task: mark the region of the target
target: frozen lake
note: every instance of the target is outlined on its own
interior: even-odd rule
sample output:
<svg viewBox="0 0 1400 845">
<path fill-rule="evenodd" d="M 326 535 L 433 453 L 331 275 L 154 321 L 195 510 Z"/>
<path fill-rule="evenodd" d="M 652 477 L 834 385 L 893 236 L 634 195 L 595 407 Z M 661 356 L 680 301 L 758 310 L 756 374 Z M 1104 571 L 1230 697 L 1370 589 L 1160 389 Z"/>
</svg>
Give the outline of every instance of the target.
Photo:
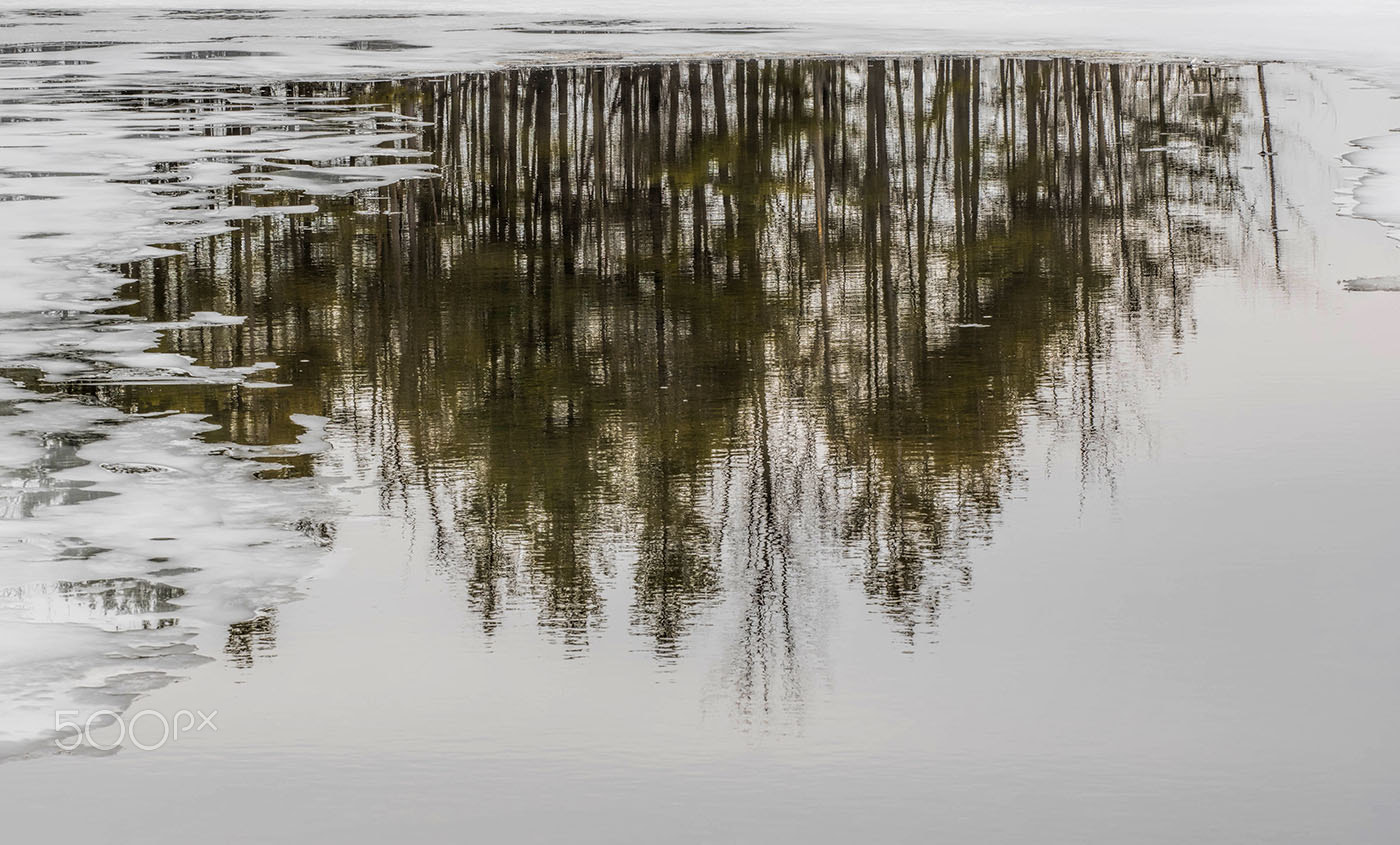
<svg viewBox="0 0 1400 845">
<path fill-rule="evenodd" d="M 877 4 L 862 26 L 837 26 L 827 9 L 803 19 L 651 18 L 622 4 L 605 14 L 413 13 L 111 10 L 78 15 L 7 13 L 0 45 L 0 447 L 0 801 L 13 837 L 110 838 L 114 824 L 148 840 L 243 839 L 714 840 L 1388 842 L 1397 826 L 1394 508 L 1400 500 L 1400 264 L 1391 163 L 1400 102 L 1377 36 L 1296 38 L 1312 12 L 1286 6 L 1251 34 L 1173 29 L 1134 41 L 1103 19 L 1034 35 L 988 13 L 973 26 L 896 29 L 897 4 Z M 190 711 L 217 727 L 163 739 L 160 725 Z M 1355 5 L 1338 19 L 1387 21 L 1391 11 Z"/>
</svg>

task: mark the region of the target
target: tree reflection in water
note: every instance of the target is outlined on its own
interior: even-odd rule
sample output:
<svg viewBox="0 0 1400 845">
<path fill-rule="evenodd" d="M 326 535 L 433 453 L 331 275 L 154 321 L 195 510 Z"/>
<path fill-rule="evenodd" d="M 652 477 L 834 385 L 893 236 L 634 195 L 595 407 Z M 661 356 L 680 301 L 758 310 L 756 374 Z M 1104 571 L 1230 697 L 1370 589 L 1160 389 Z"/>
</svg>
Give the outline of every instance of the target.
<svg viewBox="0 0 1400 845">
<path fill-rule="evenodd" d="M 603 585 L 631 581 L 627 624 L 672 656 L 707 606 L 736 602 L 735 677 L 745 707 L 798 695 L 804 631 L 821 629 L 823 583 L 855 576 L 873 605 L 911 638 L 971 576 L 965 549 L 987 536 L 1018 478 L 1017 455 L 1028 421 L 1043 418 L 1080 438 L 1085 474 L 1111 472 L 1113 427 L 1138 388 L 1107 371 L 1110 347 L 1181 337 L 1189 327 L 1192 284 L 1222 253 L 1220 218 L 1240 200 L 1233 173 L 1244 110 L 1240 72 L 1225 67 L 941 58 L 891 61 L 752 60 L 518 70 L 391 83 L 318 83 L 288 87 L 287 96 L 339 96 L 421 118 L 421 129 L 400 143 L 428 151 L 442 177 L 321 200 L 318 215 L 257 218 L 188 249 L 188 257 L 129 266 L 136 313 L 164 321 L 201 309 L 249 315 L 246 325 L 170 332 L 166 347 L 220 366 L 276 361 L 282 390 L 103 387 L 111 400 L 145 409 L 174 406 L 211 413 L 233 440 L 286 443 L 296 435 L 289 413 L 327 414 L 382 477 L 385 503 L 431 520 L 439 564 L 461 578 L 488 632 L 521 603 L 576 649 L 604 619 Z M 236 201 L 286 203 L 300 198 L 275 194 Z"/>
</svg>

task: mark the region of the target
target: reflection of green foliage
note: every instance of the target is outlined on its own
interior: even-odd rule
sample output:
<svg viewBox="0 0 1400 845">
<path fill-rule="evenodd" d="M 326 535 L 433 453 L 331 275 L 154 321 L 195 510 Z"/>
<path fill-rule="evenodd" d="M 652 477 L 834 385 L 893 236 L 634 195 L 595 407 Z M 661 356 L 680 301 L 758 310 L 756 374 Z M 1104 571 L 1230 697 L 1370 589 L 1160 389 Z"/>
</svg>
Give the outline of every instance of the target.
<svg viewBox="0 0 1400 845">
<path fill-rule="evenodd" d="M 247 326 L 171 333 L 168 347 L 225 366 L 275 359 L 291 389 L 175 395 L 145 388 L 120 400 L 146 408 L 200 405 L 238 439 L 285 441 L 296 435 L 287 413 L 330 413 L 357 427 L 392 489 L 420 488 L 428 498 L 444 565 L 460 567 L 484 619 L 493 626 L 512 596 L 531 596 L 544 624 L 581 643 L 602 613 L 602 576 L 611 559 L 636 554 L 631 621 L 665 652 L 676 650 L 697 607 L 717 597 L 730 572 L 749 584 L 746 648 L 757 655 L 769 629 L 791 632 L 789 587 L 805 536 L 826 553 L 858 561 L 870 598 L 910 628 L 970 575 L 960 551 L 988 533 L 1015 474 L 1013 458 L 1027 414 L 1069 370 L 1079 379 L 1065 391 L 1088 428 L 1097 426 L 1094 374 L 1117 309 L 1179 326 L 1191 279 L 1209 261 L 1210 217 L 1236 196 L 1229 170 L 1240 109 L 1234 78 L 1220 68 L 1128 68 L 1063 61 L 937 60 L 928 63 L 730 62 L 717 92 L 715 65 L 508 72 L 405 83 L 327 83 L 309 88 L 423 118 L 420 140 L 445 177 L 326 202 L 315 219 L 259 219 L 194 248 L 187 261 L 133 266 L 135 312 L 159 319 L 196 308 L 249 314 Z M 1160 146 L 1163 132 L 1192 156 L 1139 155 L 1136 148 Z"/>
</svg>

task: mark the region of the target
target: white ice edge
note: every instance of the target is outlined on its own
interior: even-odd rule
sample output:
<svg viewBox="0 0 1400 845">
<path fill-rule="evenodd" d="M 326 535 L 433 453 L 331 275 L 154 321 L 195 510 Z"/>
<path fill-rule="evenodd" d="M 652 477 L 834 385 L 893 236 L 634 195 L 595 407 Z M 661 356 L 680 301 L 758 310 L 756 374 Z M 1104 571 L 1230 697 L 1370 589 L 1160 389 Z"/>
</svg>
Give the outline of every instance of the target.
<svg viewBox="0 0 1400 845">
<path fill-rule="evenodd" d="M 62 52 L 62 58 L 94 63 L 77 67 L 0 67 L 0 80 L 26 85 L 77 72 L 92 79 L 67 82 L 78 89 L 118 77 L 164 86 L 170 79 L 207 81 L 211 89 L 230 82 L 433 74 L 543 61 L 618 60 L 733 54 L 1065 53 L 1187 57 L 1241 61 L 1289 60 L 1342 69 L 1400 91 L 1400 56 L 1392 44 L 1400 26 L 1400 4 L 1384 0 L 1350 0 L 1322 5 L 1302 0 L 1115 0 L 942 0 L 873 0 L 858 5 L 777 0 L 759 5 L 730 0 L 701 4 L 660 4 L 638 0 L 529 0 L 508 4 L 467 0 L 291 0 L 278 11 L 261 0 L 174 0 L 159 4 L 141 0 L 77 3 L 0 0 L 5 44 L 39 44 L 63 41 L 112 44 Z M 1353 161 L 1367 170 L 1341 204 L 1346 213 L 1400 228 L 1400 135 L 1373 137 L 1375 146 Z M 290 169 L 267 181 L 267 187 L 320 193 L 316 164 L 341 154 L 336 139 L 320 150 L 300 131 L 282 157 Z M 342 117 L 347 123 L 413 121 L 411 116 L 382 115 L 369 119 L 353 112 Z M 213 173 L 190 173 L 191 183 L 222 184 L 228 175 L 207 162 Z M 35 6 L 87 11 L 57 18 L 28 14 Z M 278 153 L 263 140 L 241 148 L 275 162 Z M 219 118 L 229 123 L 258 122 L 257 110 Z M 216 6 L 235 15 L 204 16 L 182 12 Z M 335 121 L 329 118 L 301 130 L 331 130 Z"/>
<path fill-rule="evenodd" d="M 318 480 L 259 481 L 252 477 L 268 463 L 230 459 L 225 452 L 195 438 L 215 427 L 191 414 L 131 416 L 114 409 L 32 394 L 0 379 L 0 479 L 0 636 L 0 757 L 52 751 L 56 713 L 68 710 L 79 723 L 102 710 L 122 712 L 135 696 L 171 681 L 224 650 L 230 626 L 293 597 L 320 560 L 323 532 L 288 529 L 319 525 L 333 509 Z M 324 448 L 325 419 L 308 417 L 296 421 L 306 429 L 292 451 L 307 455 Z M 244 449 L 241 457 L 279 457 L 279 450 Z"/>
</svg>

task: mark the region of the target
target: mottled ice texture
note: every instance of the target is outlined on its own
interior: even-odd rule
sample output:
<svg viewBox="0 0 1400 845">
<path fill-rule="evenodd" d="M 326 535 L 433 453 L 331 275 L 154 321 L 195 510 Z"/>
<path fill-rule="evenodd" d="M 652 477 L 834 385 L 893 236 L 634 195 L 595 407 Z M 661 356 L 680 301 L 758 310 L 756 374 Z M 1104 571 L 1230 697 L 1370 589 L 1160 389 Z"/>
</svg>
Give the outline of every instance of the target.
<svg viewBox="0 0 1400 845">
<path fill-rule="evenodd" d="M 313 481 L 257 481 L 252 475 L 268 463 L 234 459 L 194 436 L 213 427 L 188 414 L 141 417 L 61 398 L 40 397 L 0 380 L 0 638 L 0 757 L 47 749 L 57 709 L 77 709 L 80 720 L 103 708 L 121 712 L 135 695 L 165 683 L 191 667 L 221 653 L 231 625 L 290 598 L 319 559 L 329 505 Z M 309 431 L 300 444 L 278 451 L 241 448 L 238 457 L 270 457 L 318 450 L 325 420 L 297 419 Z"/>
<path fill-rule="evenodd" d="M 0 366 L 34 373 L 35 384 L 60 387 L 103 383 L 236 383 L 252 377 L 260 387 L 276 388 L 270 365 L 215 369 L 183 356 L 152 351 L 164 330 L 237 325 L 241 315 L 197 312 L 158 324 L 106 313 L 123 278 L 113 265 L 142 258 L 179 254 L 179 244 L 226 231 L 232 222 L 254 216 L 316 213 L 313 197 L 434 175 L 403 142 L 408 119 L 376 109 L 296 100 L 285 92 L 256 95 L 195 81 L 125 78 L 121 59 L 88 60 L 103 47 L 71 48 L 70 42 L 116 40 L 62 33 L 35 17 L 0 44 L 0 249 L 7 259 L 0 285 Z M 48 749 L 58 710 L 120 711 L 138 695 L 223 652 L 230 626 L 288 599 L 320 558 L 333 508 L 319 481 L 255 479 L 273 460 L 321 452 L 325 419 L 295 418 L 307 432 L 297 443 L 273 448 L 203 442 L 197 436 L 213 427 L 191 416 L 136 417 L 49 391 L 40 393 L 0 379 L 0 698 L 0 757 Z M 290 189 L 308 198 L 283 205 L 267 194 Z"/>
<path fill-rule="evenodd" d="M 70 76 L 65 87 L 83 88 L 117 76 L 142 81 L 318 78 L 463 70 L 542 60 L 635 58 L 745 52 L 749 53 L 1052 52 L 1134 53 L 1239 60 L 1294 60 L 1341 68 L 1400 89 L 1400 57 L 1393 45 L 1400 28 L 1400 3 L 1378 0 L 1318 3 L 1307 0 L 971 0 L 873 0 L 857 4 L 779 0 L 758 4 L 729 0 L 705 3 L 660 3 L 635 0 L 529 0 L 509 4 L 471 0 L 294 0 L 278 11 L 262 0 L 174 0 L 160 4 L 131 0 L 84 4 L 40 3 L 40 7 L 87 9 L 80 15 L 48 16 L 24 0 L 0 0 L 4 42 L 24 49 L 0 56 L 5 77 L 32 82 Z M 1353 212 L 1400 227 L 1399 135 L 1378 137 L 1365 166 L 1378 172 L 1364 181 Z M 335 158 L 338 149 L 320 149 L 301 138 L 303 164 Z M 268 187 L 310 187 L 305 167 Z M 227 115 L 226 121 L 259 120 L 255 115 Z M 42 196 L 42 183 L 25 192 Z M 40 134 L 55 127 L 30 124 Z"/>
</svg>

